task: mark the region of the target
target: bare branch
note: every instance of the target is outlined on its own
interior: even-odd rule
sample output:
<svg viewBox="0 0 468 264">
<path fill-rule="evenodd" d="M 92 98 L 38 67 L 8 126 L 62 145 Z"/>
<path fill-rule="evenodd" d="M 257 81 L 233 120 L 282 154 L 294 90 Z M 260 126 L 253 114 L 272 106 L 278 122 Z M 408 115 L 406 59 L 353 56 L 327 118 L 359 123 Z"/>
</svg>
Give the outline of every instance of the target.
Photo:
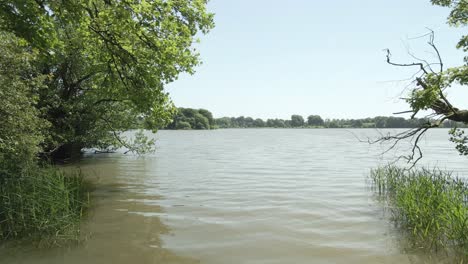
<svg viewBox="0 0 468 264">
<path fill-rule="evenodd" d="M 412 169 L 418 161 L 422 159 L 423 155 L 422 149 L 419 145 L 420 141 L 428 130 L 438 127 L 447 119 L 457 122 L 462 122 L 468 125 L 468 110 L 461 110 L 453 106 L 446 97 L 443 92 L 447 85 L 444 82 L 444 64 L 440 53 L 434 42 L 435 35 L 433 30 L 429 29 L 429 32 L 421 36 L 415 37 L 418 38 L 429 36 L 428 44 L 436 54 L 438 61 L 437 63 L 430 63 L 413 55 L 407 48 L 408 54 L 419 62 L 407 63 L 396 63 L 391 60 L 391 54 L 389 49 L 386 49 L 386 60 L 388 64 L 400 67 L 417 67 L 420 69 L 411 77 L 415 80 L 408 85 L 416 85 L 412 91 L 423 89 L 421 90 L 430 92 L 435 91 L 437 94 L 437 98 L 430 101 L 430 105 L 421 108 L 411 107 L 415 109 L 394 113 L 395 114 L 413 113 L 411 117 L 412 119 L 416 117 L 420 110 L 425 110 L 428 106 L 434 112 L 426 116 L 428 122 L 418 127 L 394 134 L 390 134 L 384 135 L 381 133 L 379 138 L 372 140 L 368 139 L 367 143 L 374 144 L 387 142 L 391 145 L 381 154 L 384 154 L 395 148 L 401 142 L 408 139 L 412 146 L 409 155 L 397 157 L 399 161 L 403 157 L 411 164 Z M 435 72 L 432 68 L 431 65 L 439 65 L 439 71 Z M 411 97 L 402 99 L 412 102 L 419 99 Z"/>
<path fill-rule="evenodd" d="M 392 62 L 390 58 L 391 58 L 391 53 L 389 49 L 385 49 L 385 50 L 387 53 L 386 58 L 387 56 L 387 63 L 394 66 L 409 67 L 418 66 L 425 74 L 429 74 L 428 73 L 425 68 L 423 64 L 421 63 L 412 63 L 404 64 L 396 63 Z"/>
<path fill-rule="evenodd" d="M 439 51 L 435 44 L 434 43 L 435 35 L 433 30 L 428 28 L 428 30 L 431 32 L 429 33 L 430 39 L 428 43 L 435 51 L 437 55 L 439 61 L 440 67 L 440 73 L 444 72 L 443 71 L 443 65 L 444 65 Z"/>
<path fill-rule="evenodd" d="M 435 73 L 431 66 L 436 64 L 438 63 L 430 63 L 426 60 L 418 57 L 411 52 L 409 46 L 407 45 L 405 45 L 406 50 L 409 55 L 414 59 L 418 61 L 423 62 L 428 69 L 433 73 Z"/>
<path fill-rule="evenodd" d="M 414 113 L 414 110 L 406 110 L 408 111 L 404 111 L 393 113 L 394 115 L 401 114 L 410 113 Z"/>
</svg>

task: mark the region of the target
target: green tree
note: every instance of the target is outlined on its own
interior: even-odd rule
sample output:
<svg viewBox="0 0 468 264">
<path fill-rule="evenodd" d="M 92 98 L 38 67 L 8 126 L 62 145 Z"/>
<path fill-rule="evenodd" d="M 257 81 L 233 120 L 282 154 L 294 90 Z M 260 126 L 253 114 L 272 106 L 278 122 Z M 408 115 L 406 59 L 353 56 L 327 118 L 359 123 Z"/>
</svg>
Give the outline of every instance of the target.
<svg viewBox="0 0 468 264">
<path fill-rule="evenodd" d="M 408 126 L 405 119 L 401 117 L 388 117 L 386 123 L 386 127 L 389 128 L 403 128 L 408 127 Z"/>
<path fill-rule="evenodd" d="M 196 113 L 194 117 L 194 124 L 192 127 L 192 128 L 197 129 L 210 129 L 210 125 L 208 119 L 203 115 L 199 113 Z"/>
<path fill-rule="evenodd" d="M 209 128 L 213 128 L 215 124 L 215 122 L 213 116 L 211 112 L 205 109 L 199 109 L 198 112 L 207 118 L 209 123 Z"/>
<path fill-rule="evenodd" d="M 331 119 L 327 119 L 326 121 L 325 119 L 325 123 L 324 125 L 328 128 L 338 128 L 340 127 L 338 122 L 339 121 L 335 119 L 329 120 Z"/>
<path fill-rule="evenodd" d="M 192 128 L 190 124 L 190 123 L 183 121 L 181 121 L 176 124 L 175 129 L 182 130 L 190 130 Z"/>
<path fill-rule="evenodd" d="M 387 62 L 392 65 L 402 67 L 415 67 L 422 73 L 414 78 L 414 85 L 410 90 L 405 100 L 411 108 L 412 118 L 427 111 L 431 111 L 430 115 L 426 116 L 427 122 L 415 130 L 410 130 L 408 133 L 397 135 L 393 137 L 386 137 L 386 140 L 399 140 L 407 138 L 415 138 L 413 152 L 408 158 L 419 160 L 422 156 L 418 145 L 418 141 L 427 130 L 436 127 L 440 126 L 447 120 L 468 124 L 468 110 L 458 108 L 449 100 L 448 95 L 451 87 L 459 85 L 464 86 L 468 85 L 468 56 L 464 56 L 464 64 L 457 67 L 445 68 L 441 55 L 434 41 L 434 32 L 429 32 L 429 45 L 437 58 L 437 63 L 430 63 L 423 60 L 407 63 L 394 62 L 391 57 L 391 53 L 387 49 Z M 431 0 L 432 4 L 452 8 L 447 20 L 449 25 L 457 27 L 465 27 L 468 23 L 468 5 L 466 1 L 450 0 Z M 452 135 L 452 139 L 457 145 L 458 150 L 464 149 L 458 146 L 464 142 L 463 133 L 458 133 L 455 129 L 451 131 Z M 466 53 L 468 50 L 468 35 L 464 34 L 461 38 L 456 47 Z M 467 152 L 460 151 L 460 154 L 468 154 Z"/>
<path fill-rule="evenodd" d="M 169 129 L 209 129 L 214 128 L 215 124 L 215 120 L 212 115 L 212 113 L 207 110 L 203 109 L 182 108 L 178 108 L 175 113 L 172 119 L 173 121 L 164 128 Z M 210 124 L 210 119 L 213 121 Z"/>
<path fill-rule="evenodd" d="M 258 118 L 254 120 L 254 127 L 258 127 L 260 128 L 265 126 L 265 123 L 262 119 Z"/>
<path fill-rule="evenodd" d="M 250 117 L 246 117 L 244 121 L 245 127 L 248 128 L 254 127 L 254 119 Z"/>
<path fill-rule="evenodd" d="M 324 124 L 324 122 L 322 118 L 318 115 L 309 115 L 307 119 L 307 122 L 309 126 L 323 126 Z"/>
<path fill-rule="evenodd" d="M 304 124 L 304 118 L 302 116 L 298 115 L 292 115 L 291 118 L 291 126 L 294 127 L 302 127 Z"/>
<path fill-rule="evenodd" d="M 385 128 L 387 126 L 386 123 L 387 119 L 388 118 L 379 116 L 374 118 L 375 126 L 377 128 Z"/>
<path fill-rule="evenodd" d="M 0 31 L 0 180 L 0 241 L 17 238 L 27 238 L 28 241 L 40 238 L 41 242 L 45 242 L 52 237 L 53 242 L 59 244 L 61 240 L 73 239 L 79 232 L 79 222 L 86 204 L 82 179 L 79 175 L 67 174 L 55 169 L 40 165 L 37 156 L 42 150 L 41 145 L 48 137 L 47 132 L 50 127 L 50 123 L 41 118 L 43 109 L 38 108 L 39 98 L 37 92 L 43 88 L 45 76 L 36 70 L 35 63 L 38 53 L 31 49 L 26 41 L 4 31 Z"/>
<path fill-rule="evenodd" d="M 240 117 L 235 118 L 235 122 L 237 127 L 243 128 L 246 127 L 245 122 L 245 118 L 244 116 L 240 116 Z"/>
<path fill-rule="evenodd" d="M 275 125 L 275 123 L 273 119 L 267 119 L 266 123 L 266 127 L 274 127 Z"/>
<path fill-rule="evenodd" d="M 45 151 L 69 157 L 73 149 L 78 150 L 84 147 L 123 145 L 130 147 L 120 136 L 120 132 L 136 126 L 137 117 L 144 116 L 150 127 L 155 129 L 169 123 L 173 115 L 174 107 L 168 95 L 164 90 L 165 84 L 174 81 L 181 72 L 194 73 L 194 67 L 200 63 L 198 53 L 191 47 L 198 32 L 207 33 L 213 26 L 213 15 L 206 11 L 206 0 L 128 1 L 116 1 L 96 0 L 84 1 L 25 0 L 21 1 L 0 1 L 0 28 L 26 40 L 31 48 L 38 51 L 37 69 L 49 77 L 45 81 L 46 86 L 38 91 L 38 109 L 44 109 L 40 116 L 51 124 L 49 137 L 43 143 Z"/>
<path fill-rule="evenodd" d="M 231 122 L 231 118 L 227 117 L 221 117 L 223 118 L 219 118 L 215 119 L 215 122 L 218 127 L 223 128 L 231 128 L 232 126 Z"/>
<path fill-rule="evenodd" d="M 274 119 L 273 122 L 273 127 L 278 128 L 285 128 L 286 126 L 286 124 L 284 120 L 280 119 Z"/>
<path fill-rule="evenodd" d="M 39 118 L 40 110 L 36 107 L 38 99 L 36 93 L 41 87 L 44 80 L 44 76 L 37 73 L 33 65 L 37 53 L 29 51 L 26 41 L 17 38 L 11 34 L 0 31 L 0 74 L 0 118 L 1 122 L 0 129 L 0 176 L 6 172 L 16 172 L 29 163 L 35 163 L 36 156 L 40 149 L 39 144 L 45 140 L 45 135 L 44 130 L 48 128 L 48 122 Z"/>
</svg>

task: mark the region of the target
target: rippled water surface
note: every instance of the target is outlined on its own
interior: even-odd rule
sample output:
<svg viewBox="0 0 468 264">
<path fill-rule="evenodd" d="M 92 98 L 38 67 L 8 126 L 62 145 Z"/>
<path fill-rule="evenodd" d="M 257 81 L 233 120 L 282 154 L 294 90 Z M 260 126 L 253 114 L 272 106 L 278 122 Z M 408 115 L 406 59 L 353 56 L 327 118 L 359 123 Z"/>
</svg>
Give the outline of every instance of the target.
<svg viewBox="0 0 468 264">
<path fill-rule="evenodd" d="M 88 155 L 80 165 L 94 184 L 92 209 L 82 230 L 89 237 L 81 246 L 64 249 L 47 250 L 0 247 L 0 263 L 15 263 L 213 263 L 423 263 L 429 260 L 416 253 L 408 253 L 397 231 L 393 230 L 386 214 L 372 192 L 366 179 L 369 169 L 385 163 L 402 153 L 409 154 L 403 149 L 390 152 L 384 157 L 379 155 L 386 147 L 359 142 L 357 138 L 366 139 L 378 135 L 375 130 L 291 129 L 234 129 L 206 131 L 160 131 L 157 136 L 158 149 L 155 154 L 143 157 L 120 154 Z M 431 132 L 422 143 L 425 163 L 435 165 L 467 175 L 466 158 L 458 156 L 448 139 L 447 130 L 440 129 Z"/>
</svg>

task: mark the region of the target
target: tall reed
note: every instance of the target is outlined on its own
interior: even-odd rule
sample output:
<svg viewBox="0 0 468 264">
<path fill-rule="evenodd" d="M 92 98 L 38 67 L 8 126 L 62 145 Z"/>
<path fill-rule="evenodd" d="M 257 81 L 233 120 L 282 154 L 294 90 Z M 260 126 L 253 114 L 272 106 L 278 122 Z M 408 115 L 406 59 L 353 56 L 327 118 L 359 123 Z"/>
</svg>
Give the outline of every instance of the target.
<svg viewBox="0 0 468 264">
<path fill-rule="evenodd" d="M 420 248 L 437 251 L 441 249 L 460 253 L 463 259 L 468 260 L 468 185 L 466 181 L 458 177 L 454 177 L 448 172 L 437 169 L 430 169 L 406 170 L 390 166 L 373 169 L 370 175 L 377 193 L 388 202 L 392 212 L 394 223 L 407 233 Z"/>
<path fill-rule="evenodd" d="M 31 167 L 23 170 L 20 175 L 0 174 L 0 240 L 19 239 L 23 238 L 30 239 L 43 243 L 59 245 L 79 238 L 79 224 L 88 203 L 88 197 L 82 176 L 79 172 L 71 173 L 66 173 L 55 168 L 43 168 Z"/>
</svg>

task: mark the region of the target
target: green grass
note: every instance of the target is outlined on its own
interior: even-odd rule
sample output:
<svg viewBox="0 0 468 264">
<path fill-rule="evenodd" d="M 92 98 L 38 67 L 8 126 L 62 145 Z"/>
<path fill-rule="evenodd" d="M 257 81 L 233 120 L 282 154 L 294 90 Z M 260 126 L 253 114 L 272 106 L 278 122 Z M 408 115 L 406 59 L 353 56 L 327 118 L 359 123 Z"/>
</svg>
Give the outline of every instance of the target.
<svg viewBox="0 0 468 264">
<path fill-rule="evenodd" d="M 468 185 L 464 180 L 452 176 L 451 173 L 436 169 L 431 170 L 427 169 L 409 170 L 389 166 L 372 170 L 370 175 L 376 192 L 387 201 L 393 214 L 392 221 L 408 235 L 417 247 L 432 251 L 456 252 L 463 260 L 468 260 Z"/>
<path fill-rule="evenodd" d="M 88 204 L 88 196 L 82 176 L 79 172 L 67 173 L 53 167 L 47 168 L 25 168 L 19 175 L 0 174 L 0 241 L 26 239 L 50 246 L 59 246 L 79 239 L 80 233 L 80 221 Z"/>
</svg>

